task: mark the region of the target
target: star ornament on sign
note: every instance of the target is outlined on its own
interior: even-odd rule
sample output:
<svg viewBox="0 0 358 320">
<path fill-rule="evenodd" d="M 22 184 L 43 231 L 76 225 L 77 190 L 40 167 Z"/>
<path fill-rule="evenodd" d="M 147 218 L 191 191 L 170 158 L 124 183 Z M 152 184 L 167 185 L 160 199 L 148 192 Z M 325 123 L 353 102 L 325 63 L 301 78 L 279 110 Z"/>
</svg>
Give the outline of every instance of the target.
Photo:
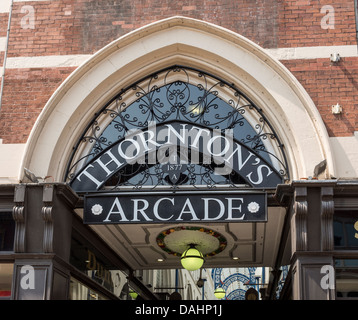
<svg viewBox="0 0 358 320">
<path fill-rule="evenodd" d="M 254 202 L 250 202 L 247 207 L 248 211 L 251 213 L 257 213 L 259 211 L 260 207 L 260 205 L 258 203 Z"/>
<path fill-rule="evenodd" d="M 93 215 L 99 215 L 103 212 L 103 208 L 100 204 L 96 204 L 92 206 L 91 211 Z"/>
</svg>

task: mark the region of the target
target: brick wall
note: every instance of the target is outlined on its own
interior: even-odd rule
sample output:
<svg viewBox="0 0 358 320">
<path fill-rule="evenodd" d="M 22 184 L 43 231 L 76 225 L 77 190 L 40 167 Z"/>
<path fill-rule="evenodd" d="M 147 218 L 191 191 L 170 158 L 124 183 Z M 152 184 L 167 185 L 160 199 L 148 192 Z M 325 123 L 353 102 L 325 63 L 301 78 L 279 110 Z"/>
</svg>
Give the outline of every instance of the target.
<svg viewBox="0 0 358 320">
<path fill-rule="evenodd" d="M 7 32 L 8 20 L 8 13 L 0 13 L 0 37 L 5 37 Z"/>
<path fill-rule="evenodd" d="M 12 16 L 12 22 L 9 52 L 9 56 L 27 56 L 57 54 L 65 54 L 94 53 L 115 39 L 133 30 L 152 22 L 176 15 L 182 15 L 214 23 L 240 33 L 264 47 L 277 47 L 277 0 L 254 1 L 250 0 L 239 1 L 225 0 L 217 1 L 195 0 L 190 1 L 152 0 L 141 1 L 125 0 L 120 1 L 108 0 L 89 0 L 85 1 L 63 0 L 30 3 L 34 7 L 35 29 L 23 29 L 21 23 L 26 21 L 26 17 L 29 13 L 23 13 L 25 3 L 15 3 Z M 4 31 L 0 29 L 0 33 Z"/>
<path fill-rule="evenodd" d="M 318 59 L 300 60 L 284 61 L 284 63 L 296 77 L 310 95 L 321 115 L 330 136 L 351 136 L 356 131 L 358 131 L 358 57 L 351 58 L 342 58 L 340 62 L 336 64 L 331 63 L 329 59 Z M 331 106 L 338 103 L 342 106 L 342 113 L 337 115 L 331 113 Z"/>
<path fill-rule="evenodd" d="M 0 136 L 3 140 L 3 143 L 25 143 L 35 121 L 48 100 L 56 89 L 75 68 L 33 68 L 31 69 L 11 69 L 6 71 L 6 88 L 3 95 L 3 104 L 1 114 Z"/>
<path fill-rule="evenodd" d="M 156 0 L 137 1 L 129 0 L 116 1 L 112 0 L 53 0 L 51 1 L 29 2 L 34 9 L 35 29 L 26 29 L 22 27 L 30 13 L 26 10 L 27 2 L 14 3 L 9 51 L 9 56 L 25 56 L 59 54 L 93 53 L 120 36 L 149 23 L 176 15 L 182 15 L 211 22 L 239 33 L 265 48 L 324 45 L 347 45 L 356 43 L 353 0 L 326 1 L 309 0 L 263 0 L 259 1 L 245 0 L 238 1 L 226 0 L 217 1 L 201 0 L 182 1 Z M 327 12 L 320 11 L 329 4 L 334 7 L 334 29 L 322 29 L 322 23 L 326 20 Z M 7 19 L 5 15 L 0 23 L 0 36 L 5 36 Z"/>
<path fill-rule="evenodd" d="M 355 29 L 354 1 L 340 0 L 331 1 L 327 0 L 320 1 L 318 0 L 300 0 L 296 1 L 292 0 L 280 0 L 279 13 L 279 28 L 278 34 L 279 41 L 277 46 L 281 47 L 314 46 L 343 45 L 350 45 L 356 44 Z M 329 16 L 331 12 L 326 9 L 334 9 L 333 16 Z M 334 20 L 334 28 L 329 27 Z"/>
<path fill-rule="evenodd" d="M 148 23 L 176 15 L 182 15 L 210 22 L 239 33 L 265 48 L 346 45 L 356 45 L 353 0 L 324 1 L 288 0 L 235 0 L 185 0 L 180 1 L 162 0 L 53 0 L 31 2 L 14 2 L 8 54 L 8 58 L 38 56 L 88 54 L 94 53 L 115 39 Z M 331 136 L 341 136 L 352 135 L 357 128 L 356 116 L 357 112 L 357 58 L 347 58 L 337 66 L 332 66 L 328 59 L 301 60 L 283 61 L 304 86 L 316 104 Z M 0 138 L 5 143 L 24 143 L 37 117 L 47 101 L 55 90 L 75 68 L 48 68 L 44 69 L 8 69 L 6 75 L 2 109 L 0 116 Z M 327 11 L 321 11 L 326 4 L 334 7 L 334 28 L 322 28 L 322 24 L 332 22 L 327 17 Z M 8 14 L 0 13 L 0 37 L 6 36 Z M 344 113 L 338 117 L 330 114 L 330 105 L 339 102 L 343 105 Z M 32 28 L 27 28 L 32 16 L 34 24 Z M 0 52 L 0 67 L 2 63 L 3 53 Z"/>
</svg>

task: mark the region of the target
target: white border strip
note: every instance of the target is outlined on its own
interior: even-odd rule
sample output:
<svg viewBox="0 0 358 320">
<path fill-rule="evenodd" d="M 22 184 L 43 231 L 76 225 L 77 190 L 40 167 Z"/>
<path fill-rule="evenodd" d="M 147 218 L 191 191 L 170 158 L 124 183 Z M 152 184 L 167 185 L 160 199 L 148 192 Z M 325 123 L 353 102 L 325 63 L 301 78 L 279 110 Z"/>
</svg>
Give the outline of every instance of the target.
<svg viewBox="0 0 358 320">
<path fill-rule="evenodd" d="M 349 46 L 330 46 L 290 48 L 264 49 L 275 58 L 279 60 L 313 59 L 324 58 L 329 59 L 332 53 L 339 53 L 341 57 L 358 57 L 357 46 L 353 45 Z M 12 57 L 8 58 L 6 67 L 7 69 L 26 68 L 45 68 L 68 67 L 77 67 L 93 56 L 88 54 L 89 55 L 60 55 L 46 56 L 24 57 Z M 0 52 L 2 47 L 2 38 L 0 38 Z"/>
<path fill-rule="evenodd" d="M 10 12 L 11 0 L 0 0 L 0 13 L 8 13 Z M 51 0 L 14 0 L 14 3 L 25 2 L 23 3 L 30 2 L 36 2 L 53 1 Z"/>
<path fill-rule="evenodd" d="M 345 46 L 328 46 L 306 47 L 286 48 L 268 49 L 265 50 L 274 57 L 279 60 L 286 60 L 307 59 L 330 58 L 331 54 L 338 53 L 342 57 L 358 57 L 358 49 L 356 45 L 349 45 Z"/>
<path fill-rule="evenodd" d="M 6 42 L 7 38 L 5 37 L 0 37 L 0 52 L 3 51 L 5 51 L 6 47 Z"/>
<path fill-rule="evenodd" d="M 0 13 L 8 13 L 10 12 L 11 0 L 0 0 Z"/>
<path fill-rule="evenodd" d="M 25 68 L 45 68 L 68 67 L 76 67 L 80 65 L 93 56 L 91 55 L 63 55 L 57 56 L 47 56 L 25 57 L 11 57 L 7 59 L 6 69 Z"/>
</svg>

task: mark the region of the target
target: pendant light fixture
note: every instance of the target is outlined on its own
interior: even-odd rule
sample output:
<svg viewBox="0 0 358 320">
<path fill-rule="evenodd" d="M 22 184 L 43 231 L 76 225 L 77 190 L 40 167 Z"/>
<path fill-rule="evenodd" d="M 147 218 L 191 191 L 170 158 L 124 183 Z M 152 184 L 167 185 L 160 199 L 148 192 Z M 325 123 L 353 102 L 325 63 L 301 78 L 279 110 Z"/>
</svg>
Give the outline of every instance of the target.
<svg viewBox="0 0 358 320">
<path fill-rule="evenodd" d="M 201 268 L 204 262 L 204 258 L 202 253 L 197 249 L 196 250 L 195 244 L 190 244 L 188 249 L 184 251 L 181 257 L 181 263 L 182 265 L 186 270 L 193 271 L 197 270 Z"/>
<path fill-rule="evenodd" d="M 225 294 L 225 290 L 221 287 L 217 287 L 215 290 L 214 294 L 216 297 L 216 298 L 220 300 L 220 299 L 224 298 L 226 293 Z"/>
</svg>

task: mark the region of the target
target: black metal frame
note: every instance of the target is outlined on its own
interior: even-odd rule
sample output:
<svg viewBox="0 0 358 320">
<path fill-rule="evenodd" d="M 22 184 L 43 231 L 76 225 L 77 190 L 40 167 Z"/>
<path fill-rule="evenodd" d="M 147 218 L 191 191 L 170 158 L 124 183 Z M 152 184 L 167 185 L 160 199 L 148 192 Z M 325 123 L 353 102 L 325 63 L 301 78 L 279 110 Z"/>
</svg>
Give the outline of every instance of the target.
<svg viewBox="0 0 358 320">
<path fill-rule="evenodd" d="M 241 127 L 251 127 L 252 131 L 240 139 L 240 143 L 244 144 L 256 154 L 268 158 L 273 157 L 280 165 L 279 173 L 285 181 L 290 179 L 287 160 L 284 150 L 284 147 L 274 129 L 260 108 L 233 84 L 228 82 L 213 75 L 194 68 L 176 65 L 161 70 L 146 77 L 123 89 L 115 96 L 98 112 L 94 116 L 77 141 L 69 160 L 64 180 L 68 182 L 76 176 L 73 170 L 79 162 L 95 157 L 116 141 L 110 141 L 102 133 L 106 130 L 101 127 L 102 117 L 111 117 L 112 119 L 110 123 L 118 133 L 117 140 L 122 139 L 129 130 L 134 128 L 142 130 L 148 127 L 149 121 L 165 122 L 175 120 L 189 122 L 213 129 L 230 129 L 237 130 Z M 164 174 L 156 164 L 151 174 L 149 171 L 153 165 L 139 165 L 130 167 L 119 172 L 117 176 L 118 182 L 111 183 L 117 188 L 121 185 L 130 185 L 135 188 L 139 188 L 155 176 L 158 181 L 152 183 L 152 185 L 167 185 L 175 188 L 178 184 L 185 183 L 196 185 L 197 175 L 210 188 L 221 182 L 212 179 L 215 165 L 202 166 L 200 173 L 193 174 L 195 168 L 190 164 L 185 167 L 188 172 L 184 178 L 172 183 L 168 179 L 164 181 Z M 136 184 L 123 183 L 123 178 L 127 174 L 132 176 L 142 172 L 142 179 Z M 88 154 L 76 157 L 77 151 L 83 143 L 93 143 L 93 147 Z M 265 148 L 264 141 L 269 138 L 276 142 L 276 146 L 280 154 L 274 154 Z M 163 113 L 164 103 L 156 96 L 164 86 L 166 90 L 166 102 L 171 107 Z M 143 119 L 127 114 L 125 110 L 135 103 L 137 103 L 138 110 Z M 227 176 L 221 183 L 234 187 L 239 184 L 240 178 Z M 223 115 L 219 106 L 220 100 L 233 108 Z M 248 122 L 244 116 L 248 110 L 256 119 L 254 126 Z M 203 95 L 192 98 L 190 88 L 193 82 L 195 83 L 195 90 Z M 224 101 L 221 92 L 230 92 L 230 97 Z M 123 97 L 131 92 L 129 104 Z M 187 81 L 175 80 L 174 73 L 179 79 L 184 77 Z M 110 125 L 107 123 L 106 128 Z"/>
</svg>

